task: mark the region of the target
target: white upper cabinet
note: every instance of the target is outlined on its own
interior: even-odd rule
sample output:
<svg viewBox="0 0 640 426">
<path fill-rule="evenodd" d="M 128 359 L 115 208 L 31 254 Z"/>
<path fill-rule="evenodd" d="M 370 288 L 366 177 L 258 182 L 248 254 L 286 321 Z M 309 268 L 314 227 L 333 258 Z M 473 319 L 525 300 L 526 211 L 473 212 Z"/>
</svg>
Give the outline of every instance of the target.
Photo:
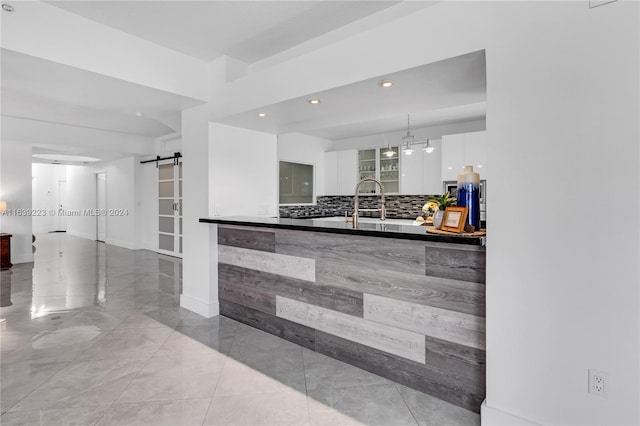
<svg viewBox="0 0 640 426">
<path fill-rule="evenodd" d="M 437 195 L 442 192 L 441 171 L 441 159 L 442 153 L 440 140 L 433 139 L 430 144 L 436 149 L 431 153 L 426 153 L 421 149 L 416 149 L 412 155 L 401 155 L 401 163 L 402 167 L 401 180 L 401 193 L 407 195 Z"/>
<path fill-rule="evenodd" d="M 402 194 L 410 195 L 423 193 L 423 151 L 417 150 L 411 155 L 406 155 L 402 154 L 401 161 L 401 173 L 400 177 Z"/>
<path fill-rule="evenodd" d="M 323 194 L 317 194 L 318 196 L 325 195 L 336 195 L 338 192 L 338 151 L 330 151 L 324 153 L 324 189 Z"/>
<path fill-rule="evenodd" d="M 358 154 L 357 150 L 353 149 L 354 150 L 337 151 L 337 193 L 332 195 L 354 195 L 355 190 L 358 180 Z"/>
<path fill-rule="evenodd" d="M 486 174 L 487 170 L 486 163 L 486 131 L 475 132 L 442 136 L 442 181 L 457 181 L 457 175 L 463 171 L 465 165 L 472 165 L 477 172 L 480 173 L 481 179 L 486 179 Z"/>
</svg>

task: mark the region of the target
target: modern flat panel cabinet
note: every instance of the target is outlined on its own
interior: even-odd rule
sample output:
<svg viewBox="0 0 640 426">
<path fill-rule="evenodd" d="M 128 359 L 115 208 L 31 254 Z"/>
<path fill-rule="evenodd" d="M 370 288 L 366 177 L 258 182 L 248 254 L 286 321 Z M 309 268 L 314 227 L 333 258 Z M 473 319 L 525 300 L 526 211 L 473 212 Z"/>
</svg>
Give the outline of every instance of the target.
<svg viewBox="0 0 640 426">
<path fill-rule="evenodd" d="M 353 195 L 358 181 L 358 154 L 357 150 L 346 150 L 342 151 L 337 151 L 337 194 L 334 195 Z"/>
<path fill-rule="evenodd" d="M 337 195 L 338 191 L 338 170 L 337 172 L 338 165 L 337 163 L 338 155 L 337 151 L 330 151 L 324 153 L 324 193 L 316 195 Z"/>
<path fill-rule="evenodd" d="M 453 181 L 457 180 L 457 175 L 463 171 L 465 165 L 472 165 L 477 172 L 481 174 L 481 179 L 486 179 L 487 175 L 486 158 L 486 131 L 448 135 L 442 136 L 442 181 Z"/>
</svg>

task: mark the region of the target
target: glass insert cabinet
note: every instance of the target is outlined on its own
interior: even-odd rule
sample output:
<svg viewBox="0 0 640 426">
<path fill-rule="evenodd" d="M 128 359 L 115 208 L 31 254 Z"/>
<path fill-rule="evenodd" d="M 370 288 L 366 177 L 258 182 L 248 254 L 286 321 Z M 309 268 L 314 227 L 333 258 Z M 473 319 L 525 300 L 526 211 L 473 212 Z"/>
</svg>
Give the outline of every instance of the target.
<svg viewBox="0 0 640 426">
<path fill-rule="evenodd" d="M 400 192 L 400 185 L 399 180 L 400 172 L 399 147 L 392 147 L 393 155 L 389 156 L 385 155 L 389 148 L 367 149 L 358 151 L 358 168 L 359 178 L 372 177 L 379 180 L 384 185 L 385 194 L 392 194 Z M 364 182 L 360 187 L 359 194 L 375 194 L 379 192 L 377 185 L 373 182 Z"/>
</svg>

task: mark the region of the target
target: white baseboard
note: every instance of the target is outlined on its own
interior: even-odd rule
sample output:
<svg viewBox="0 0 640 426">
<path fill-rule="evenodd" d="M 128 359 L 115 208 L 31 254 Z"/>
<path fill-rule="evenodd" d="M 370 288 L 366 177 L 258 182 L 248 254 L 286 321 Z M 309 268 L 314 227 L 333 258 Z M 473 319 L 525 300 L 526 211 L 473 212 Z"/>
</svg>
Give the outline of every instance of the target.
<svg viewBox="0 0 640 426">
<path fill-rule="evenodd" d="M 32 253 L 28 254 L 21 254 L 11 253 L 11 260 L 12 264 L 29 263 L 33 262 L 34 261 L 34 257 Z"/>
<path fill-rule="evenodd" d="M 72 231 L 67 230 L 66 234 L 73 236 L 81 238 L 83 238 L 95 241 L 95 235 L 91 234 L 84 233 Z"/>
<path fill-rule="evenodd" d="M 107 244 L 116 246 L 128 249 L 133 250 L 135 249 L 135 245 L 130 241 L 126 241 L 114 239 L 108 239 L 104 242 Z"/>
<path fill-rule="evenodd" d="M 210 318 L 219 315 L 219 305 L 217 302 L 213 304 L 208 303 L 184 294 L 180 295 L 180 306 L 184 308 L 207 318 Z"/>
<path fill-rule="evenodd" d="M 529 420 L 525 419 L 492 407 L 488 406 L 485 398 L 481 406 L 481 426 L 534 426 L 538 424 Z"/>
</svg>

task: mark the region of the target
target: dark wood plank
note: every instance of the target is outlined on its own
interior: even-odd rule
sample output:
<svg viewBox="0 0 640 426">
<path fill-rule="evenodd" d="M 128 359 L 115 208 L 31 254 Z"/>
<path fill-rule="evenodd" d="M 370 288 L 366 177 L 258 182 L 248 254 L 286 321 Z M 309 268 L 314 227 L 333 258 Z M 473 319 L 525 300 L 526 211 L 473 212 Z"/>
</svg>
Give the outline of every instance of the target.
<svg viewBox="0 0 640 426">
<path fill-rule="evenodd" d="M 485 379 L 486 359 L 486 351 L 439 339 L 431 336 L 426 336 L 426 364 L 446 372 L 459 375 L 477 383 L 484 383 Z"/>
<path fill-rule="evenodd" d="M 363 236 L 332 234 L 302 231 L 282 230 L 276 230 L 276 252 L 278 253 L 309 258 L 326 261 L 337 266 L 347 265 L 368 268 L 375 264 L 377 268 L 419 275 L 424 275 L 425 261 L 425 242 Z"/>
<path fill-rule="evenodd" d="M 425 275 L 466 281 L 485 284 L 486 280 L 486 250 L 473 250 L 454 248 L 446 248 L 442 247 L 434 248 L 427 247 L 425 250 L 426 256 Z"/>
<path fill-rule="evenodd" d="M 356 266 L 345 264 L 340 264 L 319 259 L 316 263 L 316 284 L 323 285 L 382 296 L 478 316 L 485 317 L 485 285 L 463 281 L 414 274 L 387 270 L 379 268 L 374 263 L 366 266 Z"/>
<path fill-rule="evenodd" d="M 274 232 L 243 229 L 227 227 L 223 225 L 218 225 L 218 244 L 256 250 L 271 252 L 275 252 L 275 234 Z"/>
<path fill-rule="evenodd" d="M 315 346 L 315 330 L 311 328 L 246 307 L 224 300 L 220 300 L 220 313 L 224 316 L 238 321 L 269 333 L 307 348 L 313 350 Z"/>
<path fill-rule="evenodd" d="M 219 299 L 229 301 L 244 306 L 272 315 L 276 316 L 276 309 L 275 296 L 270 292 L 265 292 L 258 290 L 254 287 L 248 286 L 227 281 L 219 278 Z"/>
<path fill-rule="evenodd" d="M 342 361 L 387 378 L 396 382 L 431 395 L 467 409 L 479 413 L 481 404 L 485 396 L 485 385 L 483 376 L 481 382 L 474 382 L 463 377 L 405 359 L 322 332 L 316 330 L 316 351 Z"/>
<path fill-rule="evenodd" d="M 264 312 L 275 314 L 272 308 L 275 304 L 275 296 L 278 295 L 359 317 L 363 317 L 363 297 L 362 292 L 327 285 L 317 284 L 289 277 L 221 263 L 218 267 L 219 284 L 222 290 L 238 285 L 246 287 L 241 291 L 250 292 L 253 288 L 256 293 L 254 297 L 251 293 L 246 295 L 251 299 L 261 298 L 265 295 L 271 295 L 274 300 L 268 304 L 251 306 Z M 234 299 L 235 303 L 244 304 L 241 300 Z"/>
</svg>

